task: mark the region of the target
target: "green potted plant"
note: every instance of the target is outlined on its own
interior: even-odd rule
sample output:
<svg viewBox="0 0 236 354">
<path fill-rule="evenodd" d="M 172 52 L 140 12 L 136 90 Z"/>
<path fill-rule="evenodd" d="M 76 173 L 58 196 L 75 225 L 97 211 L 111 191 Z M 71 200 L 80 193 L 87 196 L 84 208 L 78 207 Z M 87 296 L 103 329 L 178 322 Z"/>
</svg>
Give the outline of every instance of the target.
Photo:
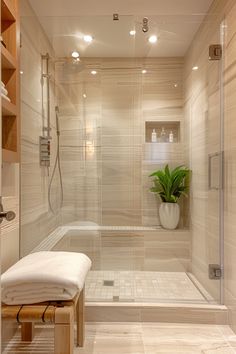
<svg viewBox="0 0 236 354">
<path fill-rule="evenodd" d="M 167 164 L 163 170 L 158 170 L 152 173 L 149 177 L 152 177 L 154 186 L 149 190 L 159 196 L 162 202 L 160 206 L 159 211 L 160 221 L 163 228 L 170 229 L 175 229 L 179 222 L 180 212 L 178 202 L 181 196 L 188 197 L 190 171 L 187 167 L 183 166 L 179 166 L 171 170 Z"/>
</svg>

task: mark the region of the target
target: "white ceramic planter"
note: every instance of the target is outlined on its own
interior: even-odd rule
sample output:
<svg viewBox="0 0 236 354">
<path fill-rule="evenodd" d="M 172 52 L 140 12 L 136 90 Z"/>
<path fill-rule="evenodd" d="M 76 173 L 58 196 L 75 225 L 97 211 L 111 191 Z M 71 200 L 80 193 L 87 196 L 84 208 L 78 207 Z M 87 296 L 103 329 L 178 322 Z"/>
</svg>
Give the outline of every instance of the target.
<svg viewBox="0 0 236 354">
<path fill-rule="evenodd" d="M 180 215 L 180 209 L 178 204 L 176 203 L 163 203 L 160 205 L 159 212 L 160 219 L 161 225 L 162 227 L 168 229 L 176 229 L 177 225 L 178 226 Z"/>
</svg>

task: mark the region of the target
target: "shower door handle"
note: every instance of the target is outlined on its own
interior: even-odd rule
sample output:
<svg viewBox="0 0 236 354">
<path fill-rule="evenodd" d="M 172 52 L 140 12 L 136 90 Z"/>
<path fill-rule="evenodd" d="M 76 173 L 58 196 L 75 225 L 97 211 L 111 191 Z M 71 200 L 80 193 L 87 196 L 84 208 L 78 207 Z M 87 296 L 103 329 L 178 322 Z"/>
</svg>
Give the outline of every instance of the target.
<svg viewBox="0 0 236 354">
<path fill-rule="evenodd" d="M 222 151 L 223 152 L 218 152 L 211 154 L 208 155 L 208 190 L 218 190 L 223 189 L 223 166 L 224 156 L 224 152 Z M 213 185 L 212 180 L 212 163 L 214 158 L 217 158 L 218 162 L 218 166 L 217 170 L 218 174 L 218 179 L 217 184 Z"/>
<path fill-rule="evenodd" d="M 9 212 L 0 212 L 0 222 L 1 224 L 4 218 L 9 222 L 13 220 L 13 218 L 14 220 L 16 216 L 15 212 L 11 211 L 7 211 Z"/>
<path fill-rule="evenodd" d="M 4 218 L 8 221 L 10 222 L 11 221 L 14 219 L 15 219 L 16 215 L 14 211 L 9 211 L 5 212 L 3 208 L 2 199 L 2 197 L 0 197 L 0 224 L 2 223 Z"/>
</svg>

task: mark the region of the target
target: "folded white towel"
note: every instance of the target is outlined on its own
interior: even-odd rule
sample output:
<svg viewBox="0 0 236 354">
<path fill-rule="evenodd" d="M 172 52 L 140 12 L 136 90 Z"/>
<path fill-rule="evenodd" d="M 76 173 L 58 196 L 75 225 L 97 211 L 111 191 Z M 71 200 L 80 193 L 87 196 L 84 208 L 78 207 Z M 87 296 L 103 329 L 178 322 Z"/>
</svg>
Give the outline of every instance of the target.
<svg viewBox="0 0 236 354">
<path fill-rule="evenodd" d="M 2 97 L 8 101 L 11 102 L 10 98 L 4 94 L 2 93 L 1 92 L 1 97 Z"/>
<path fill-rule="evenodd" d="M 1 93 L 2 93 L 6 96 L 8 96 L 8 92 L 7 89 L 2 86 L 1 89 Z"/>
<path fill-rule="evenodd" d="M 6 271 L 1 277 L 2 295 L 2 302 L 9 305 L 25 304 L 29 304 L 52 300 L 70 300 L 74 298 L 77 292 L 79 292 L 83 289 L 86 276 L 91 266 L 91 261 L 87 256 L 81 253 L 67 252 L 46 252 L 44 251 L 31 254 L 23 258 Z"/>
</svg>

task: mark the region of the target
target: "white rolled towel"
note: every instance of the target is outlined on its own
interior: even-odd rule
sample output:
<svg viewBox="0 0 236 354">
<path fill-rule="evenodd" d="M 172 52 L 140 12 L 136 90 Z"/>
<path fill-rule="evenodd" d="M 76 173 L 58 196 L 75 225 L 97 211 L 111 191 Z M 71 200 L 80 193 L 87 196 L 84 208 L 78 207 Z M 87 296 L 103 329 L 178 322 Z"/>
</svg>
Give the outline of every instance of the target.
<svg viewBox="0 0 236 354">
<path fill-rule="evenodd" d="M 60 252 L 44 251 L 30 254 L 23 258 L 6 271 L 1 277 L 2 295 L 2 302 L 9 305 L 30 304 L 48 301 L 70 300 L 74 298 L 76 294 L 83 289 L 87 274 L 91 267 L 91 260 L 85 254 L 72 252 Z"/>
<path fill-rule="evenodd" d="M 6 88 L 2 86 L 1 89 L 1 93 L 2 93 L 7 96 L 8 96 L 8 92 Z"/>
<path fill-rule="evenodd" d="M 8 101 L 11 102 L 10 98 L 3 93 L 1 91 L 1 97 L 2 97 Z"/>
</svg>

